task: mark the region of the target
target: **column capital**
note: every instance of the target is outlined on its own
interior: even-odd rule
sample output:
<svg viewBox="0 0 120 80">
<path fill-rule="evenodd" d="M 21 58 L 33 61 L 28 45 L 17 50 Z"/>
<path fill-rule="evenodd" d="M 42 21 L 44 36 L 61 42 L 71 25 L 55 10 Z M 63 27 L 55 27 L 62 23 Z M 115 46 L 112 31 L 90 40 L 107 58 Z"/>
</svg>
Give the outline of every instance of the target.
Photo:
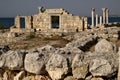
<svg viewBox="0 0 120 80">
<path fill-rule="evenodd" d="M 107 8 L 102 8 L 102 11 L 106 11 Z"/>
<path fill-rule="evenodd" d="M 99 16 L 99 14 L 96 14 L 96 16 Z"/>
<path fill-rule="evenodd" d="M 95 11 L 95 8 L 92 8 L 92 11 Z"/>
<path fill-rule="evenodd" d="M 109 12 L 109 9 L 106 9 L 106 12 Z"/>
</svg>

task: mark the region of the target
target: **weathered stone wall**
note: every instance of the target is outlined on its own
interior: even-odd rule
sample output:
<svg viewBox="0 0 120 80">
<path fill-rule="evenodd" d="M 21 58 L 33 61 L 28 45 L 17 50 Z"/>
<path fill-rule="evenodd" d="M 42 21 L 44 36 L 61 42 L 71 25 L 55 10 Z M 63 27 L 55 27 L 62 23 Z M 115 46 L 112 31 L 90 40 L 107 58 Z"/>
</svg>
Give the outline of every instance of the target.
<svg viewBox="0 0 120 80">
<path fill-rule="evenodd" d="M 32 16 L 26 16 L 25 19 L 25 28 L 28 29 L 32 29 L 33 27 L 32 21 L 32 19 L 33 21 Z"/>
<path fill-rule="evenodd" d="M 47 10 L 43 13 L 40 13 L 33 16 L 33 27 L 39 30 L 44 31 L 51 31 L 66 32 L 74 32 L 83 30 L 83 25 L 84 27 L 85 23 L 87 23 L 87 20 L 84 20 L 84 18 L 80 18 L 79 16 L 74 16 L 71 14 L 70 14 L 64 10 L 62 9 L 45 9 Z M 51 26 L 51 16 L 59 16 L 59 23 L 60 21 L 59 29 L 55 30 L 51 30 L 53 29 Z"/>
<path fill-rule="evenodd" d="M 83 22 L 84 26 L 84 29 L 88 29 L 88 18 L 87 17 L 83 17 L 84 23 Z"/>
<path fill-rule="evenodd" d="M 87 28 L 87 17 L 83 17 L 75 16 L 71 14 L 70 14 L 66 11 L 63 9 L 47 9 L 43 12 L 41 12 L 37 14 L 30 16 L 24 16 L 25 20 L 25 29 L 36 29 L 37 31 L 50 32 L 75 32 L 84 30 L 84 28 Z M 59 27 L 58 29 L 54 28 L 52 28 L 52 19 L 51 21 L 52 17 L 51 19 L 52 16 L 59 16 Z M 15 19 L 15 25 L 18 30 L 21 26 L 20 18 L 23 16 L 17 16 Z M 11 31 L 13 31 L 12 29 Z"/>
<path fill-rule="evenodd" d="M 20 16 L 16 16 L 15 19 L 15 26 L 16 28 L 20 28 Z"/>
</svg>

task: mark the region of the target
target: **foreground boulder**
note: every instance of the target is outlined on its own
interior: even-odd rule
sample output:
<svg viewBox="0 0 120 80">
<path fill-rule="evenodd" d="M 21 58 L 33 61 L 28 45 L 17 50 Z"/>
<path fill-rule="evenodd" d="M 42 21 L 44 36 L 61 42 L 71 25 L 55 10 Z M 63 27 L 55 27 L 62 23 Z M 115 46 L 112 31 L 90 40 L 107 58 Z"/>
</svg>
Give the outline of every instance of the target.
<svg viewBox="0 0 120 80">
<path fill-rule="evenodd" d="M 6 58 L 5 67 L 7 67 L 12 70 L 20 70 L 24 68 L 24 66 L 22 65 L 24 65 L 25 51 L 23 50 L 19 50 L 15 51 L 8 51 L 6 54 Z"/>
<path fill-rule="evenodd" d="M 89 52 L 85 54 L 84 57 L 84 61 L 86 61 L 89 65 L 89 72 L 94 76 L 107 76 L 111 77 L 115 75 L 116 73 L 117 75 L 116 71 L 117 73 L 118 66 L 117 53 L 102 53 L 92 52 L 94 53 Z"/>
<path fill-rule="evenodd" d="M 96 57 L 98 58 L 93 59 L 90 63 L 90 69 L 89 69 L 93 76 L 107 76 L 111 73 L 112 69 L 112 68 L 111 64 L 105 59 L 101 58 Z"/>
<path fill-rule="evenodd" d="M 88 72 L 88 64 L 82 61 L 83 59 L 83 58 L 80 54 L 76 54 L 76 55 L 73 60 L 72 63 L 72 73 L 74 78 L 79 79 L 84 79 L 86 76 Z"/>
<path fill-rule="evenodd" d="M 24 50 L 10 51 L 12 50 L 8 51 L 8 52 L 1 55 L 0 58 L 0 67 L 3 68 L 7 67 L 8 68 L 12 70 L 20 70 L 24 68 L 23 63 L 24 65 L 23 61 L 24 63 L 25 51 Z"/>
<path fill-rule="evenodd" d="M 69 70 L 68 65 L 68 63 L 66 58 L 58 54 L 53 54 L 49 60 L 46 66 L 46 69 L 52 79 L 53 80 L 63 79 L 66 74 L 68 73 L 68 68 Z"/>
<path fill-rule="evenodd" d="M 30 53 L 26 54 L 25 60 L 24 64 L 25 70 L 31 73 L 38 74 L 44 74 L 46 72 L 45 69 L 45 62 L 44 58 L 45 60 L 45 55 L 41 53 L 35 52 L 34 53 Z"/>
<path fill-rule="evenodd" d="M 71 66 L 73 58 L 74 58 L 76 54 L 81 54 L 82 56 L 84 52 L 78 48 L 76 47 L 63 47 L 65 48 L 61 48 L 55 51 L 57 52 L 54 53 L 59 54 L 67 58 L 69 63 L 69 66 Z"/>
<path fill-rule="evenodd" d="M 101 40 L 96 44 L 95 49 L 96 52 L 116 52 L 116 46 L 112 43 L 106 40 L 107 39 L 103 39 Z"/>
</svg>

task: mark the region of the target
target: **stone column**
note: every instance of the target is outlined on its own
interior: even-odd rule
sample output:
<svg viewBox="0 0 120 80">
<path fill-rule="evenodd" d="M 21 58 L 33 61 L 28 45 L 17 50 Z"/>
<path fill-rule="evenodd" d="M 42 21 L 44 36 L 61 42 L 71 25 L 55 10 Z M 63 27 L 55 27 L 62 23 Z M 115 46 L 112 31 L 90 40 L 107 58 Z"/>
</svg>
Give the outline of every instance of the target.
<svg viewBox="0 0 120 80">
<path fill-rule="evenodd" d="M 92 29 L 94 26 L 94 18 L 95 12 L 95 8 L 92 8 L 92 13 L 91 11 L 92 17 Z"/>
<path fill-rule="evenodd" d="M 109 11 L 110 10 L 106 9 L 106 24 L 110 23 L 109 22 L 109 18 L 108 20 L 109 16 Z"/>
<path fill-rule="evenodd" d="M 102 16 L 100 16 L 100 27 L 102 24 Z"/>
<path fill-rule="evenodd" d="M 102 8 L 103 14 L 103 24 L 107 23 L 105 22 L 106 18 L 105 20 L 106 16 L 105 18 L 106 14 L 106 8 Z"/>
<path fill-rule="evenodd" d="M 96 14 L 96 27 L 98 27 L 98 14 Z"/>
</svg>

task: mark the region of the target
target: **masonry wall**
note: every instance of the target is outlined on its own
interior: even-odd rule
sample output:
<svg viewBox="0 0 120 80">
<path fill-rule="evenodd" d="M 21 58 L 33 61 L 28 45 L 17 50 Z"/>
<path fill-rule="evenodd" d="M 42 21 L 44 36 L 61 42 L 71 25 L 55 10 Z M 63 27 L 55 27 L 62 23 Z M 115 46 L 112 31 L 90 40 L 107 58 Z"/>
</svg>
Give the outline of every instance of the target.
<svg viewBox="0 0 120 80">
<path fill-rule="evenodd" d="M 38 31 L 49 32 L 74 32 L 81 31 L 87 28 L 87 18 L 85 17 L 74 16 L 74 15 L 68 13 L 66 10 L 62 9 L 46 9 L 45 11 L 31 16 L 27 16 L 23 17 L 25 18 L 25 29 L 34 29 Z M 59 27 L 58 29 L 54 28 L 52 28 L 51 20 L 51 16 L 59 16 Z M 18 26 L 20 29 L 20 18 L 18 15 L 15 19 L 15 25 L 18 29 Z"/>
<path fill-rule="evenodd" d="M 15 23 L 15 27 L 18 28 L 20 28 L 20 16 L 16 16 L 15 18 L 15 22 L 13 23 Z"/>
<path fill-rule="evenodd" d="M 31 16 L 26 16 L 25 19 L 25 28 L 28 29 L 32 29 L 33 27 L 32 21 L 33 23 L 33 17 Z"/>
</svg>

